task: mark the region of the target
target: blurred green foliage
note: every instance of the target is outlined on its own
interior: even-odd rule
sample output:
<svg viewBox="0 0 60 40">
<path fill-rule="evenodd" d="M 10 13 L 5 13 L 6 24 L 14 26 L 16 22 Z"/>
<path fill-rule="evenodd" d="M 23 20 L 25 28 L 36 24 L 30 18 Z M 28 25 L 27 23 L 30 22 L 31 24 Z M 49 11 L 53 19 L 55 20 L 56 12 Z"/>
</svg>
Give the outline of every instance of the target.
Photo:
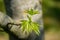
<svg viewBox="0 0 60 40">
<path fill-rule="evenodd" d="M 44 21 L 44 26 L 45 30 L 50 30 L 48 29 L 56 30 L 60 30 L 60 1 L 58 0 L 43 0 L 42 4 L 43 6 L 42 5 L 43 9 L 43 13 Z"/>
<path fill-rule="evenodd" d="M 7 13 L 5 12 L 5 8 L 4 1 L 3 0 L 0 0 L 0 12 Z M 5 33 L 3 29 L 1 27 L 0 29 L 0 35 L 4 35 Z"/>
<path fill-rule="evenodd" d="M 4 1 L 2 0 L 0 0 L 0 11 L 5 13 L 5 8 Z"/>
</svg>

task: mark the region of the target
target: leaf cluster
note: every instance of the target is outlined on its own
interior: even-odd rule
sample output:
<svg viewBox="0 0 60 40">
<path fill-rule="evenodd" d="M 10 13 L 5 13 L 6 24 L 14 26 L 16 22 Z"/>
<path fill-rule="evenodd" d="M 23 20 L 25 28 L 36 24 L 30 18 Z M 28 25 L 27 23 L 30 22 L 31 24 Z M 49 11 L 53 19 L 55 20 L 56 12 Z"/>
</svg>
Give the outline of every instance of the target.
<svg viewBox="0 0 60 40">
<path fill-rule="evenodd" d="M 39 29 L 39 24 L 35 22 L 32 22 L 31 18 L 32 17 L 27 15 L 28 20 L 21 20 L 21 26 L 22 32 L 31 33 L 33 30 L 38 36 L 40 32 Z M 28 12 L 27 13 L 31 15 L 34 15 L 38 13 L 38 11 L 31 9 L 26 11 Z"/>
</svg>

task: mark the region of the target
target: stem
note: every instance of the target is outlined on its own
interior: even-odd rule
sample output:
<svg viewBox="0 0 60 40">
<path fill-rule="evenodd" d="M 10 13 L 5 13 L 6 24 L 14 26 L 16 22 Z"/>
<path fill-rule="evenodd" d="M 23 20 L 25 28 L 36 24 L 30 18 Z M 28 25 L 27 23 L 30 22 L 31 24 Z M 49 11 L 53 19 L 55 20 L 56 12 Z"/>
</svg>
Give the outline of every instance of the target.
<svg viewBox="0 0 60 40">
<path fill-rule="evenodd" d="M 31 18 L 32 17 L 27 15 L 28 19 L 30 23 L 32 22 Z"/>
</svg>

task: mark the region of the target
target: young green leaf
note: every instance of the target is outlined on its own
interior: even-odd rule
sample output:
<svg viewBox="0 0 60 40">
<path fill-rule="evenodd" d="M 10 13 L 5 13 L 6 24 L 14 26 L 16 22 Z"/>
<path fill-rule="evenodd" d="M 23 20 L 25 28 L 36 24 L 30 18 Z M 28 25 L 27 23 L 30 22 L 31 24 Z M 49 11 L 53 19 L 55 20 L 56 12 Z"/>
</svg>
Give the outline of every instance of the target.
<svg viewBox="0 0 60 40">
<path fill-rule="evenodd" d="M 31 9 L 27 11 L 28 14 L 33 15 L 38 14 L 38 11 L 33 9 Z"/>
<path fill-rule="evenodd" d="M 30 22 L 26 20 L 22 20 L 22 29 L 23 33 L 25 30 L 27 33 L 31 33 L 33 30 L 38 36 L 40 32 L 39 29 L 39 25 L 38 24 L 34 22 Z"/>
</svg>

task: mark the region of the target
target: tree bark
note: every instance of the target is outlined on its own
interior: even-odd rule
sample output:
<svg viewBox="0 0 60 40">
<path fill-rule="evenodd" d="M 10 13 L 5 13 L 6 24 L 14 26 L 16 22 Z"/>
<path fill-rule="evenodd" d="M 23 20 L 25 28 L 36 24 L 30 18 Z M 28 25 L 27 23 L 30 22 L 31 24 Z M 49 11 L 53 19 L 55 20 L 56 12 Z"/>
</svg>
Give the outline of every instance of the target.
<svg viewBox="0 0 60 40">
<path fill-rule="evenodd" d="M 32 21 L 36 22 L 40 24 L 40 28 L 39 29 L 40 29 L 41 33 L 39 36 L 36 36 L 36 34 L 35 33 L 32 33 L 32 34 L 24 34 L 24 33 L 21 33 L 21 31 L 19 27 L 21 26 L 13 25 L 12 28 L 9 30 L 14 33 L 16 35 L 21 39 L 21 38 L 24 38 L 24 39 L 27 38 L 27 40 L 37 40 L 37 39 L 39 40 L 42 39 L 42 36 L 43 36 L 43 20 L 42 20 L 42 5 L 39 3 L 39 0 L 4 0 L 5 3 L 5 6 L 6 6 L 6 11 L 7 11 L 7 14 L 9 18 L 7 18 L 7 19 L 9 19 L 9 20 L 11 19 L 13 21 L 14 24 L 20 24 L 20 21 L 21 19 L 24 19 L 24 20 L 27 19 L 26 14 L 24 13 L 24 11 L 32 8 L 38 10 L 40 13 L 36 15 L 35 15 L 32 17 Z M 3 23 L 5 26 L 6 24 L 4 24 L 4 22 Z M 8 21 L 7 23 L 9 23 Z M 12 22 L 9 22 L 12 23 Z M 4 16 L 6 16 L 4 15 Z M 9 19 L 9 18 L 11 18 Z M 3 17 L 4 18 L 4 17 Z M 5 18 L 6 19 L 6 18 Z M 4 20 L 5 21 L 5 20 Z M 1 23 L 1 22 L 0 22 Z M 37 38 L 38 37 L 38 38 Z M 39 38 L 40 37 L 40 38 Z"/>
<path fill-rule="evenodd" d="M 13 21 L 9 16 L 4 13 L 0 12 L 0 25 L 4 27 L 9 23 L 13 23 Z"/>
</svg>

